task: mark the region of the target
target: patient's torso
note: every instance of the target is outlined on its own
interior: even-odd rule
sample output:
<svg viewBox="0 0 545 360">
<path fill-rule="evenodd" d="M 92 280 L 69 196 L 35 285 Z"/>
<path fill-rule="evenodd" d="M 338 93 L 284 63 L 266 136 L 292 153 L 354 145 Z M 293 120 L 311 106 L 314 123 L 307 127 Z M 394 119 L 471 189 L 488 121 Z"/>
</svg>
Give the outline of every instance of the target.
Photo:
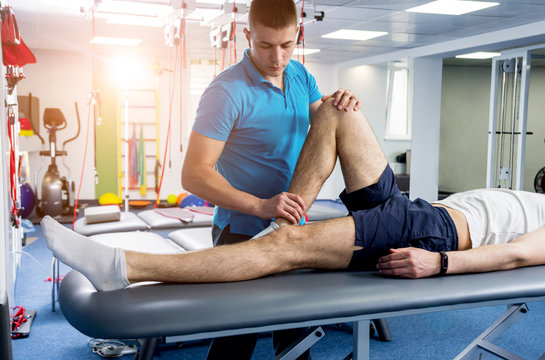
<svg viewBox="0 0 545 360">
<path fill-rule="evenodd" d="M 505 189 L 480 189 L 454 194 L 443 200 L 436 202 L 460 211 L 465 215 L 468 225 L 473 248 L 490 244 L 506 243 L 523 234 L 536 230 L 541 227 L 545 226 L 545 195 L 522 191 L 516 191 Z"/>
</svg>

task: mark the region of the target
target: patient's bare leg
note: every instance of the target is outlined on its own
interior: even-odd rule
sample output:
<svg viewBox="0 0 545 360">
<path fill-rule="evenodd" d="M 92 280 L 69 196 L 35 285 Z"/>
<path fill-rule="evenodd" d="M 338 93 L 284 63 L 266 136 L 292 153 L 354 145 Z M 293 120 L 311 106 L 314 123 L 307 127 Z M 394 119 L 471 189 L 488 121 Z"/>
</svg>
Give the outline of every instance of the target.
<svg viewBox="0 0 545 360">
<path fill-rule="evenodd" d="M 355 191 L 378 182 L 387 164 L 386 160 L 379 143 L 363 112 L 341 112 L 326 101 L 317 111 L 313 118 L 310 130 L 302 150 L 290 185 L 289 192 L 300 195 L 308 206 L 314 201 L 323 184 L 333 170 L 338 154 L 347 192 Z"/>
<path fill-rule="evenodd" d="M 135 282 L 150 280 L 154 281 L 187 283 L 202 282 L 226 282 L 252 279 L 280 272 L 301 268 L 342 269 L 348 267 L 353 251 L 360 249 L 355 246 L 355 231 L 352 217 L 344 217 L 298 227 L 292 226 L 283 227 L 267 236 L 232 245 L 226 245 L 195 252 L 169 255 L 156 255 L 125 251 L 128 281 Z"/>
<path fill-rule="evenodd" d="M 353 251 L 359 249 L 354 244 L 354 223 L 351 217 L 330 220 L 299 227 L 284 227 L 264 237 L 233 245 L 221 246 L 205 250 L 171 255 L 159 255 L 125 251 L 121 249 L 108 247 L 89 238 L 80 235 L 68 229 L 49 217 L 42 219 L 42 225 L 48 246 L 59 259 L 87 277 L 98 291 L 107 291 L 121 289 L 134 282 L 145 281 L 179 282 L 183 283 L 236 281 L 256 278 L 279 272 L 300 268 L 343 269 L 349 264 Z"/>
</svg>

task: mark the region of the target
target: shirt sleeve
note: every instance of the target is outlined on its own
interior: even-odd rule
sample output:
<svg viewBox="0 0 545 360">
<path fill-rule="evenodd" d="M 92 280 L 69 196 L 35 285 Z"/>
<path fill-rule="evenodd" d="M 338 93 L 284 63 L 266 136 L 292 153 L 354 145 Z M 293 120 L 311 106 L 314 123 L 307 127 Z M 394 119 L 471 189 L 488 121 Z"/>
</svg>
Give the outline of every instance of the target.
<svg viewBox="0 0 545 360">
<path fill-rule="evenodd" d="M 235 103 L 227 91 L 221 86 L 211 84 L 205 91 L 201 97 L 199 102 L 193 127 L 193 131 L 210 138 L 221 141 L 227 140 L 238 116 L 238 112 L 236 108 Z"/>
<path fill-rule="evenodd" d="M 322 95 L 318 89 L 314 76 L 307 71 L 308 82 L 309 96 L 309 104 L 312 104 L 320 99 L 321 99 Z"/>
<path fill-rule="evenodd" d="M 316 80 L 313 75 L 309 72 L 305 66 L 296 60 L 292 60 L 291 62 L 296 70 L 300 79 L 306 84 L 308 90 L 309 100 L 309 105 L 319 100 L 322 96 L 319 90 L 317 85 Z"/>
</svg>

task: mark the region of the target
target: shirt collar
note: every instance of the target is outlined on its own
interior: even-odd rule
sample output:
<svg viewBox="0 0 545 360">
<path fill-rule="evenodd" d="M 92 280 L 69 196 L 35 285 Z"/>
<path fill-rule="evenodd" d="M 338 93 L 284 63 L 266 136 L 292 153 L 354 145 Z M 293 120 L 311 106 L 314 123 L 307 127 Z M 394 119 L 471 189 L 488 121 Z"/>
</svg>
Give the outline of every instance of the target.
<svg viewBox="0 0 545 360">
<path fill-rule="evenodd" d="M 251 51 L 250 49 L 246 49 L 243 54 L 242 62 L 245 69 L 249 77 L 255 84 L 264 83 L 271 83 L 265 79 L 257 69 L 252 61 L 250 57 Z M 284 75 L 291 79 L 295 76 L 295 70 L 292 65 L 290 61 L 284 70 Z"/>
</svg>

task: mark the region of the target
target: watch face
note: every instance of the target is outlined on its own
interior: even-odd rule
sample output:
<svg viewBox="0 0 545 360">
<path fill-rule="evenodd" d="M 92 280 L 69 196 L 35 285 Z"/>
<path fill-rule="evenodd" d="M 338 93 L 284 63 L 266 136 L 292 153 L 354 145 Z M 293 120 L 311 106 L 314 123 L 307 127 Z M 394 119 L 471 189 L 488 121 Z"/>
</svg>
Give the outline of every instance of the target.
<svg viewBox="0 0 545 360">
<path fill-rule="evenodd" d="M 448 255 L 447 255 L 443 252 L 441 252 L 441 274 L 445 274 L 447 270 L 448 266 Z"/>
</svg>

